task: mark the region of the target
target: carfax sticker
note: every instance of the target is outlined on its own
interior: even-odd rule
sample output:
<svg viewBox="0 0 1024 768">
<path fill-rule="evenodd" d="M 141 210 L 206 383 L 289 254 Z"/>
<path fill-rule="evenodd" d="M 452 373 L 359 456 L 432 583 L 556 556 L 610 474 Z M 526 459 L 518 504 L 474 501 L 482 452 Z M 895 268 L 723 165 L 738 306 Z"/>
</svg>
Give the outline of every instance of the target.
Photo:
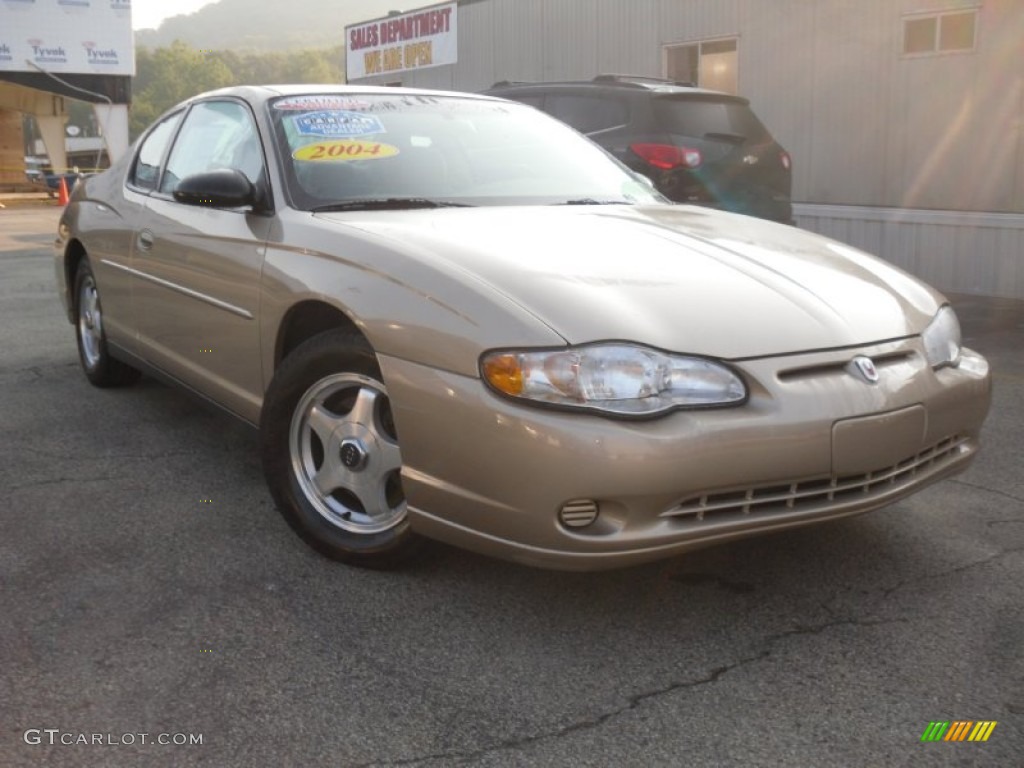
<svg viewBox="0 0 1024 768">
<path fill-rule="evenodd" d="M 297 116 L 292 119 L 300 135 L 339 138 L 361 136 L 384 133 L 385 129 L 379 119 L 373 116 L 350 111 L 337 110 L 312 112 Z"/>
<path fill-rule="evenodd" d="M 370 107 L 371 103 L 367 101 L 344 96 L 326 95 L 305 95 L 282 99 L 274 103 L 274 109 L 285 111 L 339 110 L 351 110 L 366 109 Z"/>
<path fill-rule="evenodd" d="M 341 162 L 357 160 L 378 159 L 395 156 L 400 153 L 399 148 L 392 145 L 376 142 L 357 140 L 340 140 L 313 143 L 297 149 L 292 156 L 295 160 L 314 162 Z"/>
</svg>

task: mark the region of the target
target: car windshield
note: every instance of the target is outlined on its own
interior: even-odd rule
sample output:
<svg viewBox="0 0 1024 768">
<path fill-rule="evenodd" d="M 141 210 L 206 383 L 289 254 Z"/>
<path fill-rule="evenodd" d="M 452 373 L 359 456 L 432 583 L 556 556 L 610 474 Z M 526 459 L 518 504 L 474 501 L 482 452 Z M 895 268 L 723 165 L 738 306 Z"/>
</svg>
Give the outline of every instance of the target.
<svg viewBox="0 0 1024 768">
<path fill-rule="evenodd" d="M 664 202 L 662 197 L 601 149 L 557 121 L 525 105 L 452 95 L 360 94 L 315 94 L 281 97 L 269 105 L 292 204 L 302 210 L 394 210 L 406 207 L 437 207 L 458 205 L 619 204 Z"/>
</svg>

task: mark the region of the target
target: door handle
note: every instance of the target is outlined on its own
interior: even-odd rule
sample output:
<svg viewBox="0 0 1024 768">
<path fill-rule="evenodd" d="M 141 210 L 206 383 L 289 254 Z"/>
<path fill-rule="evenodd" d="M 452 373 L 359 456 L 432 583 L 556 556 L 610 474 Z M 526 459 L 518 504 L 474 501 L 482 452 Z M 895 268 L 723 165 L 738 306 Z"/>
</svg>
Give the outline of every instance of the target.
<svg viewBox="0 0 1024 768">
<path fill-rule="evenodd" d="M 137 245 L 139 250 L 146 251 L 151 250 L 154 244 L 154 237 L 152 232 L 148 230 L 142 230 L 137 237 Z"/>
</svg>

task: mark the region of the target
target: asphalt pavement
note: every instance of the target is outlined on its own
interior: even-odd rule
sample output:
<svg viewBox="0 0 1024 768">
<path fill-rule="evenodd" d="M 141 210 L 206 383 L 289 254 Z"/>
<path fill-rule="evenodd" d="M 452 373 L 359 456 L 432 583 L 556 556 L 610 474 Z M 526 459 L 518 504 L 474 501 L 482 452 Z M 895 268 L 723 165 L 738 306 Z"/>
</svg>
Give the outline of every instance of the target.
<svg viewBox="0 0 1024 768">
<path fill-rule="evenodd" d="M 598 574 L 568 574 L 530 569 L 439 546 L 407 570 L 385 573 L 342 567 L 310 551 L 284 524 L 264 487 L 254 431 L 149 378 L 123 391 L 92 389 L 78 368 L 74 339 L 55 292 L 51 250 L 58 208 L 38 203 L 0 211 L 0 766 L 382 766 L 638 766 L 1021 766 L 1024 757 L 1024 303 L 954 296 L 968 344 L 987 355 L 995 371 L 995 399 L 978 460 L 968 472 L 876 513 L 705 550 L 651 566 Z M 985 743 L 920 740 L 931 721 L 996 721 Z"/>
</svg>

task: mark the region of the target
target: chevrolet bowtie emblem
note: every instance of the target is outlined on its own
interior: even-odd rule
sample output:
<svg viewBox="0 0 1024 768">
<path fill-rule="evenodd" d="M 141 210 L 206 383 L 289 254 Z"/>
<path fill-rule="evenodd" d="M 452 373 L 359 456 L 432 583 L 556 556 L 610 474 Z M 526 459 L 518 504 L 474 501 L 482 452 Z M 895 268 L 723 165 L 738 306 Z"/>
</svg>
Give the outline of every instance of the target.
<svg viewBox="0 0 1024 768">
<path fill-rule="evenodd" d="M 857 356 L 852 359 L 849 367 L 853 373 L 864 380 L 865 382 L 873 384 L 879 382 L 879 376 L 875 365 L 871 358 L 864 356 Z"/>
</svg>

